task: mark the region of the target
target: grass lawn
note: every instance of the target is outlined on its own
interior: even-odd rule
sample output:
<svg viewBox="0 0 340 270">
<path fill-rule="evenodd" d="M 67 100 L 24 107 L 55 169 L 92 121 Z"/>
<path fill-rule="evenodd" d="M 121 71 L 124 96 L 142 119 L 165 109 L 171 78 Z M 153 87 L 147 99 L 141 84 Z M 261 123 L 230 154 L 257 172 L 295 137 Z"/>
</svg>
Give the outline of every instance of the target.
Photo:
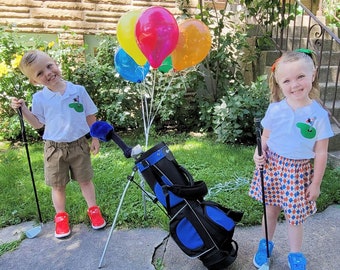
<svg viewBox="0 0 340 270">
<path fill-rule="evenodd" d="M 254 146 L 235 146 L 218 143 L 207 137 L 189 134 L 181 135 L 167 135 L 149 139 L 149 148 L 162 141 L 168 145 L 179 164 L 183 165 L 193 176 L 195 180 L 204 180 L 209 188 L 209 194 L 204 198 L 221 203 L 225 207 L 245 212 L 241 225 L 247 226 L 261 223 L 262 205 L 250 198 L 247 194 L 254 167 L 252 159 Z M 0 146 L 0 183 L 1 187 L 0 222 L 0 228 L 30 220 L 38 220 L 34 194 L 25 149 L 21 144 L 11 145 L 2 142 Z M 95 174 L 94 182 L 96 187 L 97 201 L 109 225 L 111 225 L 119 203 L 122 193 L 134 166 L 134 159 L 126 159 L 118 147 L 113 142 L 101 143 L 101 150 L 99 154 L 92 157 Z M 167 229 L 168 220 L 164 213 L 151 201 L 146 200 L 146 217 L 144 213 L 144 206 L 141 189 L 132 183 L 127 192 L 117 223 L 118 227 L 130 228 L 155 226 Z M 31 159 L 42 215 L 44 222 L 52 221 L 55 215 L 51 199 L 50 188 L 44 184 L 43 169 L 43 144 L 40 142 L 29 145 Z M 322 193 L 317 203 L 319 211 L 323 210 L 329 205 L 340 200 L 340 169 L 327 168 L 322 187 Z M 76 182 L 71 182 L 67 187 L 67 209 L 72 224 L 84 223 L 90 225 L 86 212 L 87 207 Z M 123 138 L 133 146 L 137 141 L 142 145 L 144 141 L 128 135 Z M 135 179 L 139 184 L 141 180 L 137 173 Z"/>
</svg>

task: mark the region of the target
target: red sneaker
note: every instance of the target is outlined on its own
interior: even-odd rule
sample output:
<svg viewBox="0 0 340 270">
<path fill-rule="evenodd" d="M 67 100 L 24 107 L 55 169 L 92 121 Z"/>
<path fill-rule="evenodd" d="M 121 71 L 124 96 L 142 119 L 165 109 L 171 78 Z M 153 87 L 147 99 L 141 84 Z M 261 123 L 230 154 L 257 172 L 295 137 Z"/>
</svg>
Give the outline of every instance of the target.
<svg viewBox="0 0 340 270">
<path fill-rule="evenodd" d="M 100 210 L 98 206 L 91 206 L 87 211 L 88 215 L 90 219 L 91 223 L 93 229 L 99 229 L 103 228 L 106 224 L 106 222 L 103 218 L 101 214 Z"/>
<path fill-rule="evenodd" d="M 71 232 L 69 227 L 68 214 L 65 212 L 60 212 L 56 214 L 54 219 L 55 223 L 55 237 L 58 238 L 62 238 L 70 235 Z"/>
</svg>

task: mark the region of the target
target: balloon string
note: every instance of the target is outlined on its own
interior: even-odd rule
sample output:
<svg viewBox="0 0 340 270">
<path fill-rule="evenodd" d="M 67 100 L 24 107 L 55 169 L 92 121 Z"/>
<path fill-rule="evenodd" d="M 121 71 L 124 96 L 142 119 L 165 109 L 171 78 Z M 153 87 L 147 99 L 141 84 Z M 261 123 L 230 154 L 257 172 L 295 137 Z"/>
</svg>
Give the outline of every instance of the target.
<svg viewBox="0 0 340 270">
<path fill-rule="evenodd" d="M 156 83 L 157 72 L 155 69 L 152 73 L 152 84 L 151 88 L 147 86 L 144 81 L 143 83 L 145 90 L 146 95 L 140 90 L 141 95 L 142 111 L 143 123 L 144 127 L 145 143 L 145 147 L 147 150 L 150 130 L 153 122 L 158 112 L 159 111 L 164 100 L 167 92 L 170 88 L 170 86 L 172 83 L 175 73 L 173 73 L 169 82 L 167 86 L 164 91 L 164 93 L 161 97 L 160 101 L 157 106 L 155 110 L 154 109 L 154 98 Z M 148 102 L 148 98 L 150 98 L 150 102 Z"/>
<path fill-rule="evenodd" d="M 173 80 L 174 76 L 175 73 L 173 72 L 170 80 L 165 90 L 163 96 L 162 94 L 161 98 L 160 102 L 159 102 L 154 115 L 152 119 L 152 121 L 153 121 L 161 106 L 163 101 L 164 101 L 165 97 L 165 95 L 170 88 L 170 86 Z"/>
</svg>

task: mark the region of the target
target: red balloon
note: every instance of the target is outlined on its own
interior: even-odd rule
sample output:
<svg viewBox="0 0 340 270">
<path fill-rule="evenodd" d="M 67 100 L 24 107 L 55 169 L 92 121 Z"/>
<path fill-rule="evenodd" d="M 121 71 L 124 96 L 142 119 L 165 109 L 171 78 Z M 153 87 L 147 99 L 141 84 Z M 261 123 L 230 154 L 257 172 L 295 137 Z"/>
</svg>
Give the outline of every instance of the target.
<svg viewBox="0 0 340 270">
<path fill-rule="evenodd" d="M 136 24 L 135 28 L 135 32 L 137 43 L 140 49 L 147 59 L 150 64 L 153 68 L 157 68 L 161 65 L 163 61 L 176 47 L 179 35 L 179 31 L 178 27 L 177 22 L 172 14 L 166 9 L 162 7 L 157 6 L 151 7 L 144 11 L 140 16 Z"/>
</svg>

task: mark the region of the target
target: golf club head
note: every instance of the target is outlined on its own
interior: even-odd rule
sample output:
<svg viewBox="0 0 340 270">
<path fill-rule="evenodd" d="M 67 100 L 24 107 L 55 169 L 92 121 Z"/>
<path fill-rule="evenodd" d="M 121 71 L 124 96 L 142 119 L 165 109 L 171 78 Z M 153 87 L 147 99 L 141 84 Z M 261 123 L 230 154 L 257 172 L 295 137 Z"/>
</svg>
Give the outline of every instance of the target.
<svg viewBox="0 0 340 270">
<path fill-rule="evenodd" d="M 262 265 L 259 269 L 260 270 L 270 270 L 270 264 L 271 260 L 272 259 L 268 258 L 266 263 Z"/>
<path fill-rule="evenodd" d="M 41 232 L 42 228 L 42 226 L 40 225 L 35 227 L 34 227 L 31 229 L 27 230 L 25 234 L 26 234 L 26 237 L 30 239 L 34 238 Z"/>
<path fill-rule="evenodd" d="M 266 263 L 260 267 L 259 270 L 269 270 L 270 269 L 268 263 Z"/>
</svg>

